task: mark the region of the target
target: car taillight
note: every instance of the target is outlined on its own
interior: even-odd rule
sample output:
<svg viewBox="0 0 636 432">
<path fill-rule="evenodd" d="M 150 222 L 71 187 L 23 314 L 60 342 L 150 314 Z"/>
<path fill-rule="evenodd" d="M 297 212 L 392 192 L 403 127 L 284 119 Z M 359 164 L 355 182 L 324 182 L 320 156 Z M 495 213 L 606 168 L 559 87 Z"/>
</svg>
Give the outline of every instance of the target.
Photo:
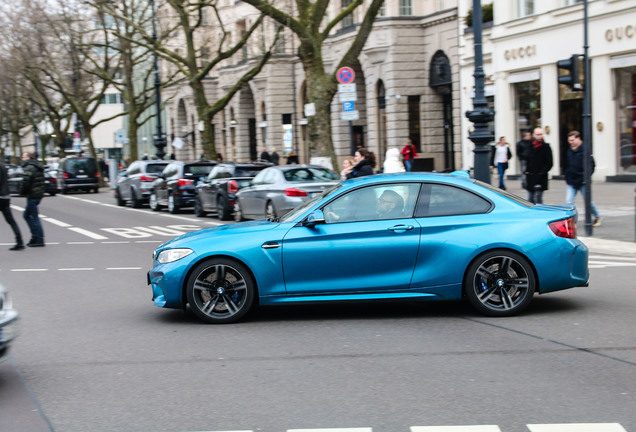
<svg viewBox="0 0 636 432">
<path fill-rule="evenodd" d="M 289 188 L 285 190 L 285 194 L 288 196 L 295 197 L 303 196 L 307 196 L 307 192 L 303 190 L 295 188 Z"/>
<path fill-rule="evenodd" d="M 52 183 L 57 183 L 57 179 L 52 177 L 50 179 L 51 184 Z"/>
<path fill-rule="evenodd" d="M 64 179 L 68 179 L 69 177 L 68 173 L 64 173 L 63 176 Z"/>
<path fill-rule="evenodd" d="M 154 177 L 145 175 L 141 175 L 140 177 L 140 181 L 145 182 L 152 182 L 156 179 Z"/>
<path fill-rule="evenodd" d="M 181 187 L 189 185 L 192 185 L 194 182 L 194 180 L 190 179 L 181 178 L 179 179 L 178 180 L 178 185 Z"/>
<path fill-rule="evenodd" d="M 567 219 L 556 221 L 549 224 L 550 229 L 552 230 L 554 234 L 560 237 L 567 238 L 575 239 L 577 236 L 577 230 L 575 222 L 573 217 Z"/>
<path fill-rule="evenodd" d="M 96 172 L 95 175 L 96 178 L 99 178 L 100 176 L 99 172 Z"/>
<path fill-rule="evenodd" d="M 228 182 L 228 193 L 234 193 L 238 192 L 239 189 L 238 184 L 235 180 L 232 180 Z"/>
</svg>

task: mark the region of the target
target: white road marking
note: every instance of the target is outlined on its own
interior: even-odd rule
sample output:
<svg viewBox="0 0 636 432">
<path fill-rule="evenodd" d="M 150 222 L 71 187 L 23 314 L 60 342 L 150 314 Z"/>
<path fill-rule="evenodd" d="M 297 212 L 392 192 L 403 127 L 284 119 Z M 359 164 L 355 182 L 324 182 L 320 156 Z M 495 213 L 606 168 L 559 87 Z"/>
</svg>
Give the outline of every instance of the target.
<svg viewBox="0 0 636 432">
<path fill-rule="evenodd" d="M 106 270 L 140 270 L 143 268 L 141 267 L 108 267 L 110 268 L 106 268 Z"/>
<path fill-rule="evenodd" d="M 627 432 L 619 423 L 580 423 L 576 424 L 572 423 L 573 424 L 528 424 L 527 427 L 532 432 Z"/>
<path fill-rule="evenodd" d="M 96 269 L 94 268 L 61 268 L 56 270 L 60 271 L 91 271 Z"/>
<path fill-rule="evenodd" d="M 415 426 L 411 427 L 411 432 L 501 432 L 501 430 L 498 426 L 494 425 L 469 425 L 465 426 Z"/>
<path fill-rule="evenodd" d="M 44 272 L 49 270 L 47 269 L 37 268 L 39 269 L 12 269 L 9 271 L 14 272 Z"/>
<path fill-rule="evenodd" d="M 319 429 L 290 429 L 286 432 L 372 432 L 372 428 L 323 428 Z"/>
<path fill-rule="evenodd" d="M 72 225 L 66 223 L 50 217 L 40 214 L 41 215 L 39 215 L 41 219 L 54 224 L 61 227 L 71 227 Z"/>
<path fill-rule="evenodd" d="M 68 229 L 70 230 L 97 240 L 106 240 L 109 238 L 99 234 L 91 232 L 82 228 L 74 227 L 72 227 Z"/>
</svg>

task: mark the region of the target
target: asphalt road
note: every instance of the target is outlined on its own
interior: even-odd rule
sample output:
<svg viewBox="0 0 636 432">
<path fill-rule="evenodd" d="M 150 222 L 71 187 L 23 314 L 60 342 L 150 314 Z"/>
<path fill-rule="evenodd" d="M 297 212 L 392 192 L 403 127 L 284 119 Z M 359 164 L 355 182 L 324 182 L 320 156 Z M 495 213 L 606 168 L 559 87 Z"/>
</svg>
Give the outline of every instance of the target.
<svg viewBox="0 0 636 432">
<path fill-rule="evenodd" d="M 154 247 L 179 233 L 219 223 L 216 219 L 116 207 L 110 193 L 48 197 L 41 204 L 47 247 L 16 252 L 5 251 L 9 244 L 0 244 L 0 281 L 10 290 L 21 315 L 21 334 L 8 361 L 0 365 L 0 431 L 247 431 L 280 432 L 295 429 L 348 428 L 362 432 L 408 432 L 412 426 L 495 425 L 503 432 L 528 431 L 531 424 L 589 423 L 592 431 L 636 431 L 636 367 L 635 258 L 593 254 L 590 286 L 539 296 L 522 316 L 503 319 L 483 318 L 461 303 L 407 303 L 301 306 L 262 308 L 244 323 L 221 326 L 202 325 L 188 312 L 155 308 L 145 279 Z M 9 238 L 9 227 L 0 229 L 1 238 Z M 24 199 L 16 198 L 11 203 L 22 207 Z"/>
</svg>

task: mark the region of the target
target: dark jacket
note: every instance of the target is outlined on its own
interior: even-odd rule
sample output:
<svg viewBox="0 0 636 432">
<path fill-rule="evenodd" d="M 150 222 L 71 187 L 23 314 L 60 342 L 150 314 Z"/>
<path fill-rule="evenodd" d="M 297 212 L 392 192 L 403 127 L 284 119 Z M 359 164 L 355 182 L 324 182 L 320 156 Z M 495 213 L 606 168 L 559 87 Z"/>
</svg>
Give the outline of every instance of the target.
<svg viewBox="0 0 636 432">
<path fill-rule="evenodd" d="M 539 145 L 536 145 L 534 140 L 533 143 L 526 155 L 526 163 L 527 161 L 526 172 L 527 178 L 525 187 L 529 191 L 533 191 L 539 186 L 541 190 L 548 190 L 548 173 L 553 165 L 552 151 L 548 143 L 543 143 Z"/>
<path fill-rule="evenodd" d="M 347 179 L 365 176 L 374 174 L 373 169 L 369 160 L 363 159 L 357 164 L 355 166 L 347 176 Z"/>
<path fill-rule="evenodd" d="M 5 197 L 10 195 L 9 191 L 8 180 L 8 175 L 7 170 L 4 164 L 0 162 L 0 197 Z"/>
<path fill-rule="evenodd" d="M 520 161 L 524 161 L 527 159 L 527 155 L 529 151 L 532 146 L 532 141 L 523 139 L 516 143 L 516 151 L 517 157 Z"/>
<path fill-rule="evenodd" d="M 565 175 L 565 180 L 567 184 L 575 188 L 580 188 L 584 183 L 584 150 L 582 145 L 575 150 L 569 148 L 567 152 Z M 591 165 L 592 169 L 591 172 L 593 172 L 595 167 L 595 163 L 593 158 L 591 158 Z"/>
<path fill-rule="evenodd" d="M 33 160 L 28 160 L 22 165 L 23 169 L 23 177 L 21 194 L 32 199 L 43 198 L 45 190 L 44 167 L 37 161 Z"/>
</svg>

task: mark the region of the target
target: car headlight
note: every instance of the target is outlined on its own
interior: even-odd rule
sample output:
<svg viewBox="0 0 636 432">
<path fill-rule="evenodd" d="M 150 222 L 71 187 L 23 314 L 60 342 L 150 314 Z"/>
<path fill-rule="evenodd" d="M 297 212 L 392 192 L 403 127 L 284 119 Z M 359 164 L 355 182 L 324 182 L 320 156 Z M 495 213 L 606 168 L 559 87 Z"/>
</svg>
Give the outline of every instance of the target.
<svg viewBox="0 0 636 432">
<path fill-rule="evenodd" d="M 163 264 L 173 262 L 183 258 L 194 252 L 190 249 L 184 248 L 177 249 L 167 249 L 162 251 L 158 254 L 156 259 L 159 263 Z"/>
</svg>

